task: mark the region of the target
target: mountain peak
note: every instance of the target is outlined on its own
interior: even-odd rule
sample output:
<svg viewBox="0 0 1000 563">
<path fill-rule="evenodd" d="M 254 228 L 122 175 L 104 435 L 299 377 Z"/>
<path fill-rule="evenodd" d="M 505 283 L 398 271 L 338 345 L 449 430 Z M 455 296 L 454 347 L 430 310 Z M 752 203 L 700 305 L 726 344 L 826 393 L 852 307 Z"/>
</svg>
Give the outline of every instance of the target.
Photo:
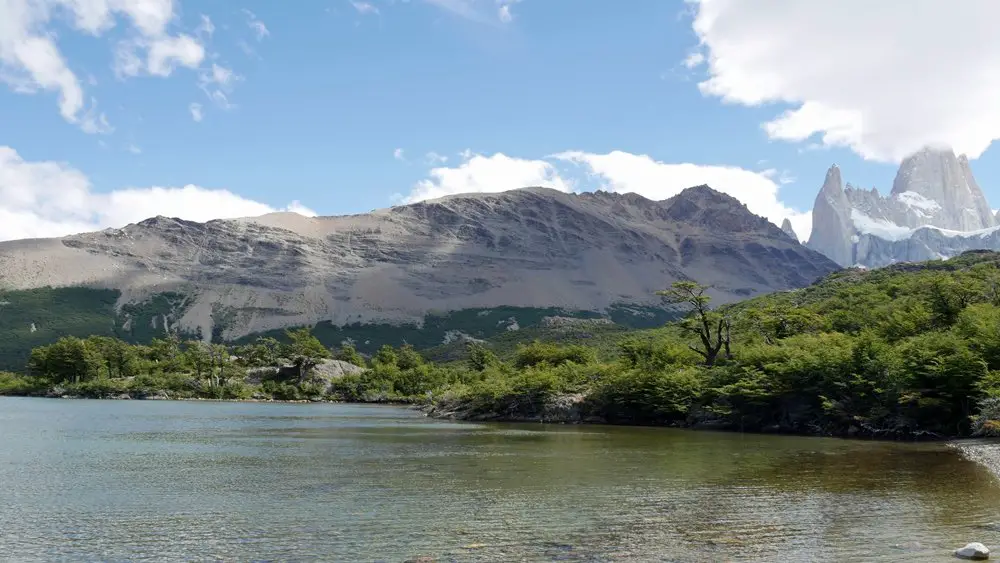
<svg viewBox="0 0 1000 563">
<path fill-rule="evenodd" d="M 786 234 L 794 240 L 798 241 L 799 239 L 791 224 L 789 219 L 785 218 L 782 223 L 780 228 Z"/>
<path fill-rule="evenodd" d="M 843 183 L 839 166 L 834 163 L 828 170 L 823 185 L 820 190 L 821 194 L 829 194 L 843 191 Z"/>
<path fill-rule="evenodd" d="M 972 174 L 967 157 L 958 157 L 951 148 L 928 146 L 902 160 L 893 184 L 891 195 L 898 197 L 904 194 L 914 194 L 936 204 L 939 209 L 928 223 L 938 227 L 961 231 L 969 231 L 992 227 L 997 223 L 983 193 Z"/>
</svg>

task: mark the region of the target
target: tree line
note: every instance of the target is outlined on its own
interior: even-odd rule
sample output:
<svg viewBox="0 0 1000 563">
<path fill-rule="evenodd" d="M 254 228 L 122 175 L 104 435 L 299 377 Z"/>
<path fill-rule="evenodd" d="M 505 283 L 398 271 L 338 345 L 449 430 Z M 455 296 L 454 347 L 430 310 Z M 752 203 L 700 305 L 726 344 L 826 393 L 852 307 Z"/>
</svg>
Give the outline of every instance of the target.
<svg viewBox="0 0 1000 563">
<path fill-rule="evenodd" d="M 0 393 L 31 394 L 58 387 L 70 395 L 95 396 L 123 393 L 139 396 L 163 391 L 172 397 L 260 398 L 424 403 L 437 415 L 471 419 L 578 421 L 703 427 L 812 434 L 893 437 L 933 437 L 1000 434 L 1000 254 L 970 253 L 951 260 L 873 270 L 843 270 L 805 289 L 773 294 L 713 309 L 706 286 L 682 280 L 660 294 L 687 315 L 661 328 L 618 335 L 609 355 L 605 343 L 583 338 L 576 343 L 526 342 L 500 356 L 488 342 L 469 342 L 460 360 L 433 364 L 410 346 L 384 346 L 368 358 L 347 344 L 334 351 L 326 348 L 306 329 L 288 331 L 282 341 L 266 337 L 238 347 L 165 338 L 138 346 L 107 337 L 67 338 L 33 350 L 24 374 L 0 375 Z M 327 378 L 317 366 L 331 357 L 363 368 L 356 373 Z"/>
</svg>

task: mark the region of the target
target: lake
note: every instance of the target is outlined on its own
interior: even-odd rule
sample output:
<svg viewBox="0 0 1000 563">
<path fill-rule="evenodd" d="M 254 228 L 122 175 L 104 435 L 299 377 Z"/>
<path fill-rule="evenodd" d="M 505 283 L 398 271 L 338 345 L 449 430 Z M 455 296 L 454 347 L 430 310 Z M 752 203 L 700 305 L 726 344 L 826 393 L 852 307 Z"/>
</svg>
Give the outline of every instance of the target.
<svg viewBox="0 0 1000 563">
<path fill-rule="evenodd" d="M 1000 485 L 985 465 L 968 460 L 958 449 L 942 444 L 920 444 L 732 434 L 651 428 L 450 423 L 427 419 L 415 411 L 390 406 L 133 401 L 86 401 L 0 398 L 0 555 L 15 561 L 400 561 L 421 556 L 441 561 L 941 561 L 969 540 L 1000 545 L 1000 530 L 985 526 L 1000 519 Z M 984 460 L 999 459 L 990 443 L 974 443 L 968 450 Z"/>
</svg>

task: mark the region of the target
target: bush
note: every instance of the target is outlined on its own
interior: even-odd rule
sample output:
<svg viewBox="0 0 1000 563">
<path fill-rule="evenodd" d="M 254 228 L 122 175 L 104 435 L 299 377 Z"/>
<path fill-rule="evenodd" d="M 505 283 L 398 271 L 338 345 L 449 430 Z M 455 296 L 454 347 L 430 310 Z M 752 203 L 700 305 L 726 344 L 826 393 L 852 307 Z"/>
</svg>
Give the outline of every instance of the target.
<svg viewBox="0 0 1000 563">
<path fill-rule="evenodd" d="M 679 366 L 692 366 L 702 362 L 702 357 L 684 344 L 664 339 L 639 339 L 631 338 L 620 343 L 619 348 L 622 360 L 628 368 L 635 368 L 650 371 L 660 371 Z"/>
<path fill-rule="evenodd" d="M 631 370 L 616 372 L 601 380 L 595 388 L 589 401 L 596 414 L 612 422 L 625 422 L 641 424 L 662 424 L 683 421 L 699 401 L 705 388 L 702 369 L 693 367 L 655 371 Z"/>
<path fill-rule="evenodd" d="M 343 344 L 333 357 L 336 359 L 342 361 L 361 367 L 365 367 L 366 363 L 364 358 L 356 349 L 352 344 Z"/>
<path fill-rule="evenodd" d="M 281 382 L 273 380 L 267 380 L 262 383 L 262 391 L 276 400 L 292 401 L 301 400 L 305 398 L 299 387 L 287 382 Z"/>
<path fill-rule="evenodd" d="M 0 395 L 12 395 L 16 396 L 29 395 L 42 392 L 47 386 L 44 380 L 37 378 L 31 378 L 8 372 L 0 372 Z"/>
<path fill-rule="evenodd" d="M 583 365 L 596 363 L 596 353 L 593 349 L 578 345 L 563 346 L 535 341 L 528 345 L 519 347 L 516 353 L 514 363 L 517 368 L 522 369 L 542 365 L 557 366 L 569 362 Z"/>
<path fill-rule="evenodd" d="M 993 396 L 980 400 L 977 405 L 978 411 L 971 419 L 971 432 L 973 436 L 982 437 L 1000 437 L 1000 397 Z"/>
<path fill-rule="evenodd" d="M 100 378 L 80 383 L 67 385 L 66 390 L 68 394 L 91 398 L 108 398 L 112 396 L 128 393 L 129 389 L 128 382 L 124 380 L 118 379 Z"/>
</svg>

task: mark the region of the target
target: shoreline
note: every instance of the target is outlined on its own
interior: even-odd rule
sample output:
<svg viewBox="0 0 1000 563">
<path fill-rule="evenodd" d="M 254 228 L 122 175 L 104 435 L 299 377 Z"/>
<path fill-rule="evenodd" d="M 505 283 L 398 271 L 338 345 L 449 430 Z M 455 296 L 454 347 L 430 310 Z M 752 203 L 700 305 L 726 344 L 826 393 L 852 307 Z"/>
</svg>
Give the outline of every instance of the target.
<svg viewBox="0 0 1000 563">
<path fill-rule="evenodd" d="M 121 401 L 191 402 L 246 403 L 314 404 L 356 404 L 396 406 L 402 406 L 420 408 L 417 403 L 400 401 L 372 401 L 368 402 L 346 401 L 330 399 L 303 399 L 233 398 L 193 397 L 170 397 L 164 393 L 145 396 L 132 396 L 125 393 L 117 395 L 100 397 L 94 397 L 78 395 L 69 395 L 25 394 L 1 394 L 0 398 L 28 398 L 54 400 L 88 400 Z"/>
<path fill-rule="evenodd" d="M 125 394 L 103 397 L 93 397 L 70 395 L 24 394 L 7 394 L 0 397 L 15 397 L 60 400 L 152 401 L 237 403 L 312 404 L 372 405 L 400 407 L 421 412 L 425 417 L 442 421 L 478 423 L 525 424 L 573 426 L 579 425 L 596 426 L 650 428 L 665 428 L 703 432 L 725 432 L 766 436 L 808 437 L 889 442 L 940 443 L 978 439 L 973 436 L 943 436 L 926 433 L 920 435 L 858 432 L 853 434 L 816 433 L 800 432 L 778 429 L 748 430 L 735 428 L 719 423 L 700 423 L 692 425 L 674 424 L 643 424 L 632 422 L 612 422 L 599 417 L 577 417 L 569 416 L 545 418 L 540 416 L 499 415 L 495 413 L 467 416 L 457 410 L 446 410 L 432 403 L 393 401 L 347 401 L 328 399 L 279 399 L 251 398 L 243 399 L 200 397 L 171 397 L 161 391 L 155 394 L 135 397 Z"/>
<path fill-rule="evenodd" d="M 959 440 L 978 439 L 972 436 L 946 436 L 929 433 L 891 435 L 887 432 L 875 433 L 860 431 L 852 434 L 818 433 L 798 432 L 776 428 L 757 430 L 748 430 L 731 427 L 723 423 L 714 423 L 706 422 L 689 425 L 681 424 L 643 424 L 632 422 L 612 422 L 597 416 L 585 417 L 562 417 L 544 418 L 540 416 L 505 416 L 494 413 L 464 417 L 459 411 L 441 409 L 434 404 L 412 405 L 416 409 L 420 410 L 429 418 L 458 422 L 485 423 L 572 425 L 649 428 L 665 428 L 703 432 L 724 432 L 770 436 L 832 438 L 856 441 L 904 442 L 923 443 L 945 443 Z"/>
</svg>

